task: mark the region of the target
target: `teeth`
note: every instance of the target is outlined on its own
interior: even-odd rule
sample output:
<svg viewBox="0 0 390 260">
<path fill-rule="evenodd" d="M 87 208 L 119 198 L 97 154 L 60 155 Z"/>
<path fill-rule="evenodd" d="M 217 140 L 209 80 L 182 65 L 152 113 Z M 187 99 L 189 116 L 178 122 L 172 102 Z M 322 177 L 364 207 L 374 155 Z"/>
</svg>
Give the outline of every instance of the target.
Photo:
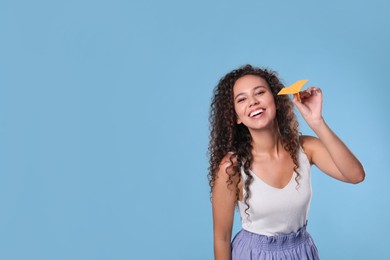
<svg viewBox="0 0 390 260">
<path fill-rule="evenodd" d="M 257 115 L 263 112 L 263 109 L 258 109 L 260 110 L 252 111 L 254 112 L 250 113 L 250 117 L 256 116 Z"/>
</svg>

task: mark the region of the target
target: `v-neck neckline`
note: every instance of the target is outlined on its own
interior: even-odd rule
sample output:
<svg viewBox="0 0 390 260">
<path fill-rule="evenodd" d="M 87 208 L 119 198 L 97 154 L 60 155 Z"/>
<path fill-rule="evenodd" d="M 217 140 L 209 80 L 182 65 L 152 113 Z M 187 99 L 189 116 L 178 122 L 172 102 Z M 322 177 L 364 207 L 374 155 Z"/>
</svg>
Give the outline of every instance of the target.
<svg viewBox="0 0 390 260">
<path fill-rule="evenodd" d="M 291 176 L 289 181 L 284 187 L 280 188 L 273 186 L 266 182 L 250 169 L 249 168 L 250 173 L 255 176 L 255 178 L 259 179 L 262 182 L 266 185 L 274 189 L 279 190 L 283 190 L 285 189 L 290 185 L 294 178 L 295 172 L 294 170 Z"/>
</svg>

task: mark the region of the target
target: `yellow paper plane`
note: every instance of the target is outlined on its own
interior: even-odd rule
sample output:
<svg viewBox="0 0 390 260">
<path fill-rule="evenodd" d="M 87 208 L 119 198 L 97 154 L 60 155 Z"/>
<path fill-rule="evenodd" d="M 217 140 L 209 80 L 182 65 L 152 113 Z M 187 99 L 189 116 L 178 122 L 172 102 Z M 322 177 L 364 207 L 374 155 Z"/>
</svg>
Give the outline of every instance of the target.
<svg viewBox="0 0 390 260">
<path fill-rule="evenodd" d="M 298 101 L 300 101 L 300 97 L 299 93 L 302 88 L 308 81 L 309 80 L 298 80 L 298 81 L 294 83 L 288 87 L 281 89 L 277 95 L 293 94 L 297 94 Z"/>
</svg>

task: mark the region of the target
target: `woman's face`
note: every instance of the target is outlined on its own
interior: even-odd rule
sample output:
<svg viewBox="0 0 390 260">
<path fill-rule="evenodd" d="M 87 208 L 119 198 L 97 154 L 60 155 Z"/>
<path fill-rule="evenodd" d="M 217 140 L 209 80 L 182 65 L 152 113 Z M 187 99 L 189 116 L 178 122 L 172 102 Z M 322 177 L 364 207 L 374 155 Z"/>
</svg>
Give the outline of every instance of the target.
<svg viewBox="0 0 390 260">
<path fill-rule="evenodd" d="M 233 87 L 234 106 L 237 117 L 237 123 L 240 124 L 242 123 L 250 129 L 261 129 L 273 126 L 276 114 L 276 107 L 273 95 L 267 82 L 261 77 L 253 75 L 247 75 L 238 79 L 235 83 Z"/>
</svg>

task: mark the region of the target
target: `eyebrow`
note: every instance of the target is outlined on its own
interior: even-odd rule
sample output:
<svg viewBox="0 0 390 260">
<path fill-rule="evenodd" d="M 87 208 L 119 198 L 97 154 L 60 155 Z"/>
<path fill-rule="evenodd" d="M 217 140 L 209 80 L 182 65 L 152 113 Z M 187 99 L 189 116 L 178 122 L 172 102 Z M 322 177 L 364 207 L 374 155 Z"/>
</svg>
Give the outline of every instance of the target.
<svg viewBox="0 0 390 260">
<path fill-rule="evenodd" d="M 254 91 L 260 88 L 263 88 L 268 89 L 264 86 L 256 86 L 251 90 Z M 238 93 L 235 97 L 234 100 L 236 100 L 240 95 L 244 95 L 246 93 L 240 92 L 242 93 Z"/>
</svg>

